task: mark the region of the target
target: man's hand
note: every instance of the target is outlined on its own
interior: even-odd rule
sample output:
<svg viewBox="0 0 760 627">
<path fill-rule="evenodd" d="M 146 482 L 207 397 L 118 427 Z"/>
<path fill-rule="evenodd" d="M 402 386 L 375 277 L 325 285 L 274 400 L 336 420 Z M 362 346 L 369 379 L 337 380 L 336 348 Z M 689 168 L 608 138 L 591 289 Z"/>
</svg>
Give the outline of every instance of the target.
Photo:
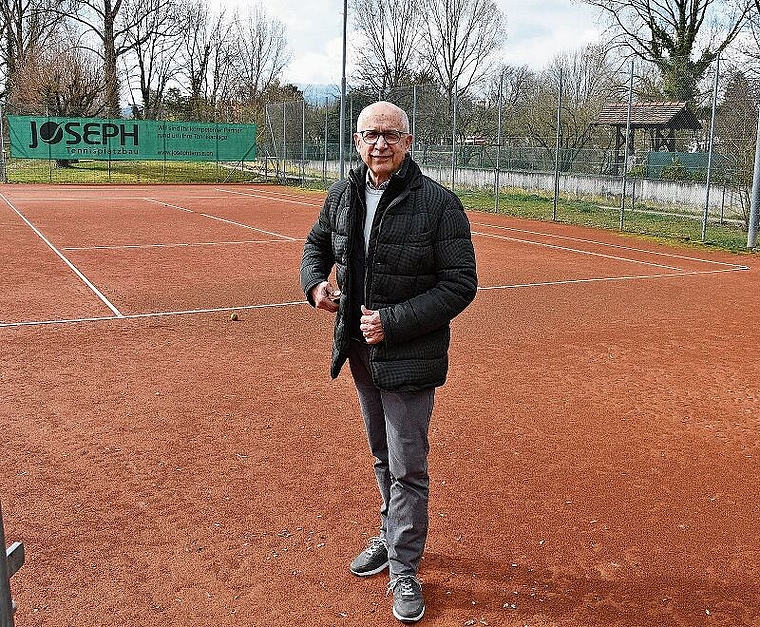
<svg viewBox="0 0 760 627">
<path fill-rule="evenodd" d="M 362 314 L 360 321 L 360 328 L 367 344 L 376 344 L 382 342 L 385 336 L 380 316 L 378 311 L 374 311 L 367 309 L 363 304 L 361 307 Z"/>
<path fill-rule="evenodd" d="M 340 298 L 341 292 L 333 286 L 327 281 L 323 281 L 317 285 L 312 289 L 311 294 L 313 300 L 316 308 L 324 310 L 333 313 L 337 312 L 339 307 L 338 304 Z"/>
</svg>

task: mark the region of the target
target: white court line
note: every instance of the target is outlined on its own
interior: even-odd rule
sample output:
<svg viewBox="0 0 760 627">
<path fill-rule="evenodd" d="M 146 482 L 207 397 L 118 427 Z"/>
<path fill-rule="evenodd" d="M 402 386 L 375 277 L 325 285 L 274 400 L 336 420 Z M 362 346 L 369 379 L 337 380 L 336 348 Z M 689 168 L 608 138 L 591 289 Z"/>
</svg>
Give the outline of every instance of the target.
<svg viewBox="0 0 760 627">
<path fill-rule="evenodd" d="M 209 214 L 194 211 L 190 209 L 169 203 L 146 197 L 145 201 L 181 210 L 208 218 L 237 226 L 290 241 L 299 241 L 298 239 L 278 233 L 256 228 L 246 224 L 234 221 Z"/>
<path fill-rule="evenodd" d="M 0 196 L 6 203 L 40 238 L 95 294 L 115 315 L 118 319 L 124 317 L 115 306 L 86 278 L 84 274 L 69 261 L 41 232 L 0 192 Z"/>
<path fill-rule="evenodd" d="M 511 284 L 492 286 L 478 286 L 478 291 L 499 290 L 548 286 L 602 282 L 607 282 L 652 279 L 674 277 L 692 276 L 740 271 L 750 269 L 745 267 L 735 267 L 735 268 L 695 271 L 687 271 L 675 273 L 667 273 L 647 275 L 616 276 L 608 277 L 595 277 L 531 283 L 517 284 Z"/>
<path fill-rule="evenodd" d="M 248 193 L 235 190 L 230 190 L 219 188 L 215 188 L 217 191 L 249 197 L 271 200 L 277 200 L 282 202 L 307 206 L 321 208 L 322 204 L 318 204 L 284 198 L 273 198 L 273 196 L 262 195 L 261 193 Z"/>
<path fill-rule="evenodd" d="M 232 241 L 210 242 L 172 243 L 149 244 L 129 245 L 99 245 L 83 247 L 65 247 L 61 250 L 70 251 L 114 250 L 133 249 L 160 248 L 189 247 L 218 246 L 223 245 L 257 244 L 286 243 L 290 243 L 282 239 L 274 239 L 270 240 L 248 240 Z M 303 239 L 298 241 L 304 241 Z"/>
<path fill-rule="evenodd" d="M 141 194 L 136 196 L 111 196 L 103 197 L 102 192 L 96 196 L 64 196 L 60 195 L 47 197 L 42 196 L 26 197 L 21 192 L 14 194 L 17 200 L 22 200 L 26 203 L 45 203 L 54 202 L 58 203 L 79 202 L 86 202 L 91 201 L 100 203 L 100 209 L 104 201 L 136 201 L 145 200 L 145 196 Z M 185 195 L 171 196 L 176 200 L 222 200 L 230 198 L 227 195 L 220 194 L 211 196 L 195 196 Z M 119 206 L 118 210 L 122 211 L 125 209 Z"/>
<path fill-rule="evenodd" d="M 639 260 L 578 249 L 524 239 L 478 232 L 473 232 L 473 235 L 477 235 L 508 241 L 517 242 L 559 250 L 620 261 L 650 266 L 673 270 L 677 272 L 684 272 L 683 268 Z"/>
<path fill-rule="evenodd" d="M 534 231 L 479 222 L 473 222 L 472 224 L 496 229 L 505 230 L 539 236 L 586 243 L 635 252 L 639 252 L 656 256 L 661 256 L 684 260 L 727 266 L 735 267 L 739 269 L 749 269 L 749 267 L 738 264 L 717 261 L 673 253 L 668 253 L 660 251 L 654 251 L 605 242 L 549 233 Z"/>
<path fill-rule="evenodd" d="M 139 319 L 172 316 L 238 311 L 308 305 L 307 301 L 294 301 L 289 302 L 254 305 L 249 305 L 237 307 L 230 307 L 174 311 L 160 312 L 151 312 L 147 313 L 112 316 L 46 320 L 40 321 L 30 321 L 10 323 L 0 323 L 0 328 L 33 326 L 89 322 L 112 321 L 118 319 L 122 320 Z"/>
</svg>

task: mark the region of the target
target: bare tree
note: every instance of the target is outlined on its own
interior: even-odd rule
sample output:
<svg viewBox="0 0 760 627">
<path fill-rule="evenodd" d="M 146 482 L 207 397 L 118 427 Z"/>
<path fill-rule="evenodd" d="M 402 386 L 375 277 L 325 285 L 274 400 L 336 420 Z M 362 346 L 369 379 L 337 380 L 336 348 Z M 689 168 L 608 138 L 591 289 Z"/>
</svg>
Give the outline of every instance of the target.
<svg viewBox="0 0 760 627">
<path fill-rule="evenodd" d="M 197 119 L 208 116 L 214 109 L 218 100 L 229 95 L 226 91 L 231 73 L 233 54 L 230 43 L 223 36 L 233 28 L 233 23 L 228 19 L 224 9 L 215 14 L 211 13 L 205 0 L 194 0 L 182 6 L 182 32 L 177 56 L 180 66 L 177 79 L 188 94 L 189 114 Z"/>
<path fill-rule="evenodd" d="M 561 151 L 560 168 L 567 172 L 585 148 L 590 147 L 594 139 L 592 122 L 597 116 L 606 102 L 619 100 L 625 92 L 625 86 L 621 81 L 617 66 L 612 59 L 611 48 L 598 44 L 591 44 L 583 48 L 567 53 L 556 55 L 542 73 L 536 77 L 524 113 L 520 118 L 532 143 L 540 146 L 553 155 L 556 141 L 556 115 L 560 82 L 562 83 L 561 136 Z"/>
<path fill-rule="evenodd" d="M 132 49 L 134 61 L 134 71 L 139 84 L 141 102 L 139 106 L 133 101 L 133 110 L 137 116 L 146 119 L 157 118 L 161 109 L 169 81 L 174 77 L 178 64 L 176 52 L 182 27 L 176 7 L 170 3 L 166 3 L 137 23 L 126 33 L 125 42 Z"/>
<path fill-rule="evenodd" d="M 37 54 L 26 57 L 19 67 L 18 77 L 13 86 L 10 97 L 15 106 L 27 113 L 57 116 L 71 116 L 96 115 L 102 109 L 101 84 L 97 60 L 85 50 L 72 45 L 72 41 L 64 36 L 60 36 L 48 41 L 44 49 Z"/>
<path fill-rule="evenodd" d="M 754 0 L 582 0 L 587 4 L 597 7 L 609 16 L 612 23 L 613 43 L 628 49 L 631 53 L 656 66 L 661 76 L 663 95 L 667 99 L 695 103 L 698 96 L 698 86 L 707 69 L 720 53 L 734 41 L 744 24 Z"/>
<path fill-rule="evenodd" d="M 99 45 L 94 50 L 101 56 L 104 81 L 104 97 L 108 116 L 119 117 L 121 112 L 120 101 L 120 85 L 117 64 L 120 57 L 133 49 L 139 40 L 135 36 L 137 25 L 150 20 L 151 16 L 159 11 L 173 0 L 74 0 L 76 10 L 70 15 L 71 19 L 81 24 L 87 32 L 94 36 Z M 145 39 L 154 36 L 148 29 L 144 29 L 142 35 Z"/>
<path fill-rule="evenodd" d="M 236 20 L 237 42 L 237 77 L 240 82 L 240 92 L 244 97 L 254 100 L 267 90 L 281 75 L 290 58 L 287 48 L 287 41 L 283 24 L 275 18 L 270 18 L 260 3 L 252 7 L 251 13 L 245 17 Z"/>
<path fill-rule="evenodd" d="M 362 37 L 354 51 L 356 69 L 354 78 L 365 87 L 379 94 L 385 93 L 389 90 L 411 83 L 421 64 L 420 53 L 422 17 L 419 4 L 406 0 L 352 0 L 354 10 L 352 12 L 354 24 Z"/>
<path fill-rule="evenodd" d="M 451 102 L 457 94 L 464 93 L 487 77 L 495 62 L 495 52 L 499 49 L 504 38 L 504 20 L 501 12 L 493 0 L 422 0 L 421 4 L 426 19 L 423 30 L 424 54 L 429 69 L 433 71 L 443 90 Z"/>
<path fill-rule="evenodd" d="M 284 25 L 275 18 L 270 18 L 261 4 L 255 4 L 247 16 L 236 21 L 235 76 L 238 95 L 243 102 L 257 110 L 263 110 L 263 95 L 279 84 L 284 69 L 290 59 Z"/>
<path fill-rule="evenodd" d="M 756 80 L 760 78 L 760 0 L 755 0 L 752 10 L 750 12 L 746 32 L 746 37 L 740 38 L 739 51 L 744 56 L 745 68 L 745 74 L 749 77 Z"/>
<path fill-rule="evenodd" d="M 727 73 L 727 82 L 723 100 L 716 117 L 716 148 L 718 153 L 726 156 L 731 170 L 729 179 L 738 197 L 746 228 L 749 224 L 751 191 L 753 179 L 756 132 L 758 116 L 758 102 L 760 102 L 760 88 L 756 81 L 750 80 L 742 69 L 732 68 Z"/>
<path fill-rule="evenodd" d="M 2 33 L 3 44 L 0 53 L 0 60 L 5 70 L 5 91 L 11 90 L 19 73 L 19 67 L 23 66 L 55 36 L 64 18 L 64 14 L 70 4 L 69 0 L 0 0 L 0 29 Z"/>
</svg>

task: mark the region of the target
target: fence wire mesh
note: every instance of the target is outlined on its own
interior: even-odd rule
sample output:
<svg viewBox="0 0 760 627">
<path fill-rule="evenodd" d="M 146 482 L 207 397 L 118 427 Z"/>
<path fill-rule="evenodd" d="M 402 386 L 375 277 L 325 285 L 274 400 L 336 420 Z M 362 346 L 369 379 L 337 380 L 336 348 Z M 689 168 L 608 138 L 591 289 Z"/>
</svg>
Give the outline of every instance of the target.
<svg viewBox="0 0 760 627">
<path fill-rule="evenodd" d="M 621 203 L 631 209 L 649 206 L 698 216 L 705 206 L 709 220 L 734 221 L 745 228 L 749 217 L 758 106 L 740 75 L 727 73 L 721 96 L 727 104 L 716 109 L 713 129 L 709 105 L 694 110 L 702 128 L 671 131 L 664 143 L 662 129 L 640 127 L 631 129 L 630 144 L 623 141 L 625 129 L 595 122 L 605 102 L 621 103 L 627 98 L 619 80 L 587 100 L 572 77 L 558 79 L 554 87 L 518 92 L 514 77 L 502 76 L 485 95 L 478 98 L 452 97 L 435 84 L 422 84 L 378 92 L 350 88 L 346 94 L 343 144 L 344 170 L 359 164 L 352 137 L 360 110 L 379 99 L 392 101 L 408 113 L 414 142 L 410 151 L 425 173 L 448 187 L 491 193 L 513 190 L 590 200 L 609 209 Z M 341 174 L 340 94 L 336 91 L 306 100 L 265 103 L 258 112 L 227 105 L 186 118 L 206 122 L 257 123 L 257 159 L 235 163 L 130 162 L 117 160 L 93 162 L 26 161 L 12 158 L 4 145 L 5 178 L 9 181 L 88 182 L 241 182 L 269 181 L 327 188 Z M 39 106 L 17 106 L 4 114 L 44 113 Z M 623 173 L 631 184 L 621 185 Z"/>
</svg>

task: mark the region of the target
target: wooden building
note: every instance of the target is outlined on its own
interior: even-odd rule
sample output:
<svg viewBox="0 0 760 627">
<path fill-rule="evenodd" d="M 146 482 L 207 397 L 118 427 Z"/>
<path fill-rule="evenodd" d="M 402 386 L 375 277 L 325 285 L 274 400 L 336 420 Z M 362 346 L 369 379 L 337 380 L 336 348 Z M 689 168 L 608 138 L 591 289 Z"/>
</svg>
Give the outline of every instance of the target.
<svg viewBox="0 0 760 627">
<path fill-rule="evenodd" d="M 658 151 L 676 152 L 675 134 L 676 130 L 701 130 L 702 125 L 684 102 L 637 102 L 631 104 L 629 151 L 633 151 L 635 130 L 647 131 L 649 135 L 651 150 Z M 615 128 L 615 140 L 613 173 L 618 175 L 625 160 L 623 154 L 625 149 L 628 103 L 607 103 L 592 124 L 598 126 L 610 126 Z"/>
</svg>

